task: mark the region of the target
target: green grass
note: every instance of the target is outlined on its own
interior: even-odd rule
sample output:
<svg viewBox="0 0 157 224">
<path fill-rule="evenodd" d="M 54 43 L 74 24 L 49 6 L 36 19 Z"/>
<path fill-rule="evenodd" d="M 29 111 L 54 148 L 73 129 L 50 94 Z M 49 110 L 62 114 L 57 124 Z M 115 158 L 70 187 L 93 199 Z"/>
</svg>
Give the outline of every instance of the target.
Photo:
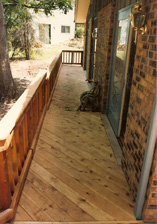
<svg viewBox="0 0 157 224">
<path fill-rule="evenodd" d="M 47 47 L 41 48 L 33 48 L 31 51 L 31 59 L 36 60 L 42 60 L 54 57 L 58 54 L 61 49 L 60 47 L 56 47 L 55 45 L 55 47 L 51 46 Z"/>
<path fill-rule="evenodd" d="M 56 46 L 47 46 L 49 47 L 45 46 L 47 47 L 37 48 L 32 48 L 30 51 L 30 59 L 35 60 L 43 60 L 54 57 L 58 54 L 61 49 L 58 45 L 58 47 Z M 12 53 L 10 50 L 9 54 L 10 60 L 16 60 L 25 59 L 25 55 L 24 52 L 19 52 L 16 56 L 15 54 L 14 58 L 11 58 Z"/>
<path fill-rule="evenodd" d="M 73 41 L 68 41 L 70 42 L 66 44 L 68 45 L 43 45 L 43 47 L 38 48 L 34 47 L 31 49 L 30 54 L 30 59 L 35 60 L 44 60 L 48 59 L 53 58 L 60 52 L 58 51 L 69 49 L 77 49 L 77 48 L 79 45 L 79 41 L 75 40 L 76 41 L 71 40 Z M 24 59 L 25 57 L 24 51 L 23 53 L 19 52 L 17 55 L 16 54 L 12 60 Z M 10 50 L 9 55 L 11 58 L 12 52 Z"/>
</svg>

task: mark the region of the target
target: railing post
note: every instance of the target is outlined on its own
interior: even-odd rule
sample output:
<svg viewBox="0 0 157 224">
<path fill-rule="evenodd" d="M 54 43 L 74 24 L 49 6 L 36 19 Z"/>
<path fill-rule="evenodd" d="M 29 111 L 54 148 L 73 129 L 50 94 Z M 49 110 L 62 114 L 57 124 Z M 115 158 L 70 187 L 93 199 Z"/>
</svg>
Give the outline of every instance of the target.
<svg viewBox="0 0 157 224">
<path fill-rule="evenodd" d="M 83 50 L 81 53 L 81 66 L 83 66 Z"/>
<path fill-rule="evenodd" d="M 1 210 L 5 209 L 9 208 L 9 207 L 11 203 L 11 193 L 9 179 L 7 163 L 7 160 L 6 151 L 1 151 L 0 154 L 0 210 L 3 209 Z"/>
<path fill-rule="evenodd" d="M 63 63 L 64 62 L 63 59 L 63 51 L 62 49 L 61 56 L 61 62 Z"/>
<path fill-rule="evenodd" d="M 72 50 L 72 53 L 71 64 L 74 64 L 74 52 Z"/>
</svg>

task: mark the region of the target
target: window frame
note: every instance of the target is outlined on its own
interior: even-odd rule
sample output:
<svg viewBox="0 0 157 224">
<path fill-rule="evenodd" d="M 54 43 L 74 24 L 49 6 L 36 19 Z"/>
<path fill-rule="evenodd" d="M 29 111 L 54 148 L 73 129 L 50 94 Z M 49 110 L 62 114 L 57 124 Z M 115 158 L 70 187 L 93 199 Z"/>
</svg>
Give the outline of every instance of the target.
<svg viewBox="0 0 157 224">
<path fill-rule="evenodd" d="M 61 33 L 67 34 L 65 33 L 70 34 L 70 28 L 72 27 L 65 25 L 61 25 Z M 67 29 L 68 29 L 68 30 L 67 31 Z"/>
</svg>

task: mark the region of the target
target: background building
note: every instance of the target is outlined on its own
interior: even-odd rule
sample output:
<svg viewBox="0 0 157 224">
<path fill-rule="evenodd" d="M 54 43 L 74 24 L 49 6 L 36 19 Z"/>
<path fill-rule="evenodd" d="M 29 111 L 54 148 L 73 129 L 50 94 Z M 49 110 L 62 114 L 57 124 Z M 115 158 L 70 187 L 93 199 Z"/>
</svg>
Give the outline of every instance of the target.
<svg viewBox="0 0 157 224">
<path fill-rule="evenodd" d="M 54 11 L 52 16 L 47 16 L 43 13 L 41 12 L 37 14 L 33 14 L 33 24 L 32 24 L 35 31 L 35 39 L 38 41 L 40 41 L 46 44 L 50 44 L 55 45 L 74 38 L 75 34 L 74 12 L 74 7 L 73 10 L 71 10 L 66 14 L 59 10 L 56 10 Z"/>
</svg>

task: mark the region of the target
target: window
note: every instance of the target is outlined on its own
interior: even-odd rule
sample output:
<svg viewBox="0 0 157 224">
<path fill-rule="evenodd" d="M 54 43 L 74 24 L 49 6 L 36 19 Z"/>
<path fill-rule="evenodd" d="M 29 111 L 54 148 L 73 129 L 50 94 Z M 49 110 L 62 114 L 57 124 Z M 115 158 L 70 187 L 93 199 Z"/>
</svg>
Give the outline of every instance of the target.
<svg viewBox="0 0 157 224">
<path fill-rule="evenodd" d="M 70 26 L 61 26 L 61 33 L 70 33 Z"/>
</svg>

